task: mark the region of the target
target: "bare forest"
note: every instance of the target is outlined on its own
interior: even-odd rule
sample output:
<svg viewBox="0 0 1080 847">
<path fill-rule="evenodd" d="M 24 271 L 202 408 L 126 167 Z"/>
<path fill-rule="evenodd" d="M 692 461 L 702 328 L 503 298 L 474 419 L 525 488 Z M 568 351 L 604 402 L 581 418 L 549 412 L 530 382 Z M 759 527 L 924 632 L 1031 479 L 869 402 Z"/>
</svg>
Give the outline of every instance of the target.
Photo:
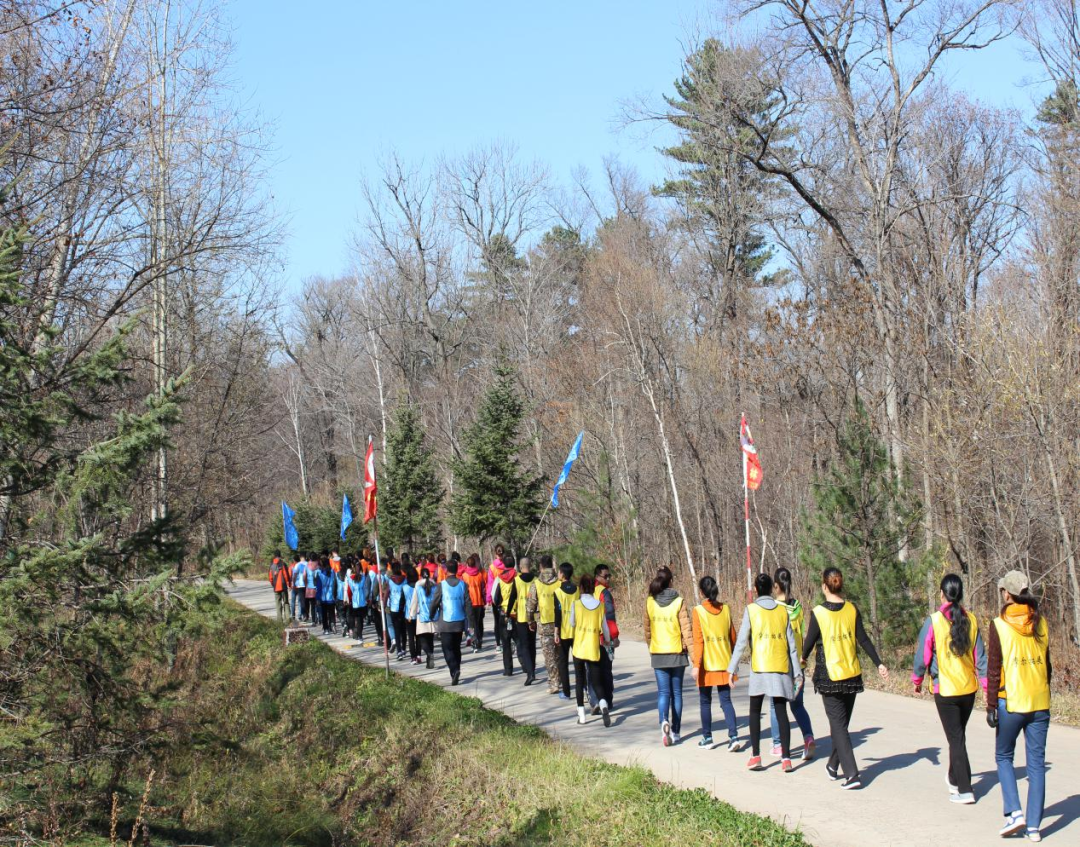
<svg viewBox="0 0 1080 847">
<path fill-rule="evenodd" d="M 940 574 L 958 570 L 983 606 L 1006 568 L 1027 570 L 1059 632 L 1080 637 L 1080 588 L 1075 549 L 1080 530 L 1080 26 L 1065 0 L 805 4 L 781 0 L 721 5 L 722 23 L 690 42 L 681 72 L 654 101 L 624 107 L 626 124 L 676 140 L 657 152 L 671 176 L 655 185 L 614 159 L 592 173 L 558 175 L 517 153 L 512 140 L 481 142 L 467 156 L 441 157 L 436 135 L 423 163 L 388 153 L 376 177 L 355 187 L 359 212 L 350 271 L 288 286 L 279 273 L 284 227 L 268 201 L 272 137 L 226 84 L 230 34 L 211 3 L 106 0 L 88 4 L 4 3 L 0 12 L 3 212 L 7 226 L 26 228 L 20 268 L 32 295 L 6 307 L 27 347 L 55 350 L 62 375 L 129 320 L 130 378 L 103 400 L 111 411 L 135 409 L 147 395 L 173 385 L 183 420 L 137 475 L 130 524 L 173 516 L 190 527 L 185 560 L 193 564 L 222 549 L 265 551 L 285 501 L 337 508 L 344 491 L 357 503 L 368 436 L 374 436 L 382 472 L 388 437 L 402 406 L 414 408 L 432 459 L 430 489 L 440 496 L 432 545 L 465 553 L 509 539 L 462 534 L 452 512 L 471 427 L 500 367 L 509 370 L 523 406 L 517 462 L 547 493 L 578 431 L 586 432 L 581 457 L 535 542 L 579 563 L 612 562 L 632 608 L 642 580 L 660 564 L 672 564 L 683 587 L 709 572 L 732 592 L 744 585 L 743 495 L 738 423 L 747 414 L 766 475 L 750 506 L 754 567 L 791 566 L 805 595 L 831 542 L 883 604 L 898 591 L 921 610 L 933 603 Z M 1037 106 L 1031 119 L 980 103 L 948 81 L 967 56 L 1001 42 L 1028 55 Z M 11 515 L 32 493 L 7 485 L 0 503 L 0 547 Z M 72 431 L 73 444 L 96 437 L 92 421 Z M 387 476 L 379 496 L 392 502 L 395 480 Z"/>
</svg>

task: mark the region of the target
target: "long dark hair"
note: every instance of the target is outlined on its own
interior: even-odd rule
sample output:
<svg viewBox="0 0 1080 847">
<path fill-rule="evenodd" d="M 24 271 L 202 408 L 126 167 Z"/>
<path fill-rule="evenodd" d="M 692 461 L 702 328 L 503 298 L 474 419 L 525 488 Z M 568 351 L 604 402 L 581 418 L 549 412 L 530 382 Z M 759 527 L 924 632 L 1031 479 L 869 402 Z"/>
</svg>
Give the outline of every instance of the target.
<svg viewBox="0 0 1080 847">
<path fill-rule="evenodd" d="M 585 573 L 579 580 L 579 587 L 581 595 L 592 594 L 596 585 L 594 577 Z"/>
<path fill-rule="evenodd" d="M 792 592 L 792 576 L 790 570 L 785 567 L 780 567 L 775 570 L 773 577 L 774 585 L 786 596 L 786 602 L 791 603 L 795 599 Z"/>
<path fill-rule="evenodd" d="M 714 604 L 718 602 L 719 589 L 716 580 L 710 576 L 703 576 L 699 582 L 699 589 L 704 597 Z"/>
<path fill-rule="evenodd" d="M 949 647 L 954 656 L 961 657 L 967 655 L 972 648 L 969 619 L 962 605 L 963 595 L 963 584 L 960 576 L 953 574 L 947 574 L 941 579 L 940 588 L 945 600 L 951 605 L 946 616 L 950 620 Z"/>
</svg>

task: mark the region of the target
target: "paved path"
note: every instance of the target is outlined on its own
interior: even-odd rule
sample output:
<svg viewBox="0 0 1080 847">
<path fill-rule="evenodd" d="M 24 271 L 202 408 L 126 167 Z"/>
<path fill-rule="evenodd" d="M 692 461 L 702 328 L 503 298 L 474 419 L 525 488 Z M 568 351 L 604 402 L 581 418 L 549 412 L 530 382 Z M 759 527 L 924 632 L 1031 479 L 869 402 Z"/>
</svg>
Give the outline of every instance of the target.
<svg viewBox="0 0 1080 847">
<path fill-rule="evenodd" d="M 946 785 L 947 749 L 932 699 L 917 700 L 869 690 L 858 698 L 852 726 L 865 787 L 860 791 L 846 792 L 827 780 L 824 767 L 829 748 L 828 726 L 818 697 L 809 690 L 806 701 L 819 742 L 818 758 L 786 775 L 766 755 L 767 770 L 749 774 L 745 769 L 746 753 L 732 754 L 721 748 L 707 751 L 695 747 L 700 734 L 696 692 L 688 673 L 684 690 L 683 743 L 672 748 L 661 747 L 655 705 L 655 685 L 644 643 L 624 641 L 615 656 L 616 708 L 609 730 L 595 717 L 585 726 L 577 726 L 574 705 L 547 694 L 545 682 L 526 688 L 516 667 L 513 679 L 501 676 L 502 664 L 491 645 L 479 654 L 466 653 L 457 694 L 474 696 L 520 722 L 533 724 L 586 753 L 614 763 L 648 766 L 658 778 L 682 787 L 701 787 L 741 810 L 767 815 L 801 831 L 817 847 L 853 847 L 924 844 L 984 845 L 1004 843 L 996 834 L 1003 817 L 993 755 L 993 734 L 977 709 L 969 726 L 969 743 L 977 805 L 965 807 L 949 803 Z M 1046 812 L 1042 830 L 1050 844 L 1080 844 L 1080 730 L 1054 724 L 1049 734 Z M 270 618 L 275 615 L 273 596 L 266 582 L 241 580 L 227 591 L 236 601 Z M 381 666 L 383 653 L 339 637 L 322 638 L 348 657 Z M 438 668 L 431 671 L 392 661 L 393 670 L 447 687 L 450 683 L 436 645 Z M 740 683 L 734 695 L 742 739 L 746 740 L 747 688 Z M 793 724 L 793 746 L 800 743 L 801 735 Z M 714 738 L 724 739 L 727 732 L 714 726 Z M 714 701 L 714 722 L 723 716 Z M 538 675 L 543 679 L 542 655 Z M 1018 749 L 1017 765 L 1024 760 Z"/>
</svg>

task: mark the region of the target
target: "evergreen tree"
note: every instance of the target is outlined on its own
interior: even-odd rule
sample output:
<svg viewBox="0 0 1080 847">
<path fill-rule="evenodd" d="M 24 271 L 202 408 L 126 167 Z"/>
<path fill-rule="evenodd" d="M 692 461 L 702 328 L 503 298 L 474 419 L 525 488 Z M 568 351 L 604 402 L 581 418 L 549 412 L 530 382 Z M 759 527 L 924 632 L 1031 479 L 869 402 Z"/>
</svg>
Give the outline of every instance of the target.
<svg viewBox="0 0 1080 847">
<path fill-rule="evenodd" d="M 177 576 L 186 545 L 182 527 L 171 517 L 148 522 L 138 492 L 145 490 L 142 475 L 180 417 L 173 383 L 147 399 L 142 409 L 124 411 L 124 389 L 132 366 L 124 345 L 131 323 L 100 347 L 73 360 L 50 333 L 44 344 L 34 337 L 43 317 L 21 277 L 21 233 L 0 232 L 0 503 L 3 513 L 0 560 L 0 771 L 16 783 L 12 796 L 28 810 L 66 803 L 65 813 L 75 820 L 87 809 L 108 808 L 108 798 L 130 769 L 159 744 L 168 722 L 163 713 L 172 702 L 168 688 L 156 688 L 150 669 L 173 661 L 178 637 L 208 623 L 207 611 L 218 606 L 218 583 L 239 561 L 191 566 L 182 579 Z M 3 810 L 18 819 L 18 805 Z"/>
<path fill-rule="evenodd" d="M 916 531 L 922 508 L 906 485 L 898 485 L 889 465 L 886 447 L 875 435 L 863 403 L 857 402 L 838 438 L 838 455 L 826 474 L 813 488 L 814 509 L 803 517 L 799 556 L 801 563 L 816 579 L 826 567 L 835 566 L 844 572 L 846 594 L 863 610 L 877 644 L 889 648 L 907 644 L 917 633 L 920 606 L 919 593 L 925 582 L 927 557 L 900 562 L 900 549 L 906 544 L 914 555 L 920 536 Z"/>
<path fill-rule="evenodd" d="M 540 477 L 530 475 L 517 459 L 522 447 L 520 432 L 524 414 L 524 405 L 515 385 L 515 372 L 501 356 L 494 367 L 494 380 L 483 398 L 476 422 L 465 432 L 463 456 L 454 462 L 455 488 L 451 504 L 451 525 L 456 533 L 482 540 L 501 538 L 511 546 L 523 546 L 539 520 L 543 507 Z"/>
<path fill-rule="evenodd" d="M 433 550 L 442 540 L 439 508 L 444 492 L 437 479 L 433 453 L 427 444 L 416 407 L 406 400 L 399 403 L 388 433 L 385 463 L 379 501 L 379 529 L 385 544 L 396 550 Z"/>
<path fill-rule="evenodd" d="M 769 285 L 777 282 L 777 275 L 764 273 L 773 252 L 764 236 L 765 224 L 762 201 L 771 188 L 768 179 L 746 159 L 756 141 L 747 128 L 739 126 L 731 118 L 730 99 L 751 97 L 744 79 L 730 80 L 727 60 L 732 55 L 718 42 L 711 38 L 685 60 L 685 74 L 674 83 L 675 96 L 664 96 L 670 110 L 667 119 L 680 132 L 681 142 L 659 151 L 679 165 L 679 178 L 666 181 L 653 190 L 656 195 L 674 199 L 681 205 L 688 229 L 705 234 L 707 258 L 716 277 L 725 281 L 723 309 L 734 315 L 736 288 L 753 284 Z M 756 114 L 766 114 L 771 103 L 763 92 L 755 102 L 740 102 L 740 109 Z"/>
</svg>

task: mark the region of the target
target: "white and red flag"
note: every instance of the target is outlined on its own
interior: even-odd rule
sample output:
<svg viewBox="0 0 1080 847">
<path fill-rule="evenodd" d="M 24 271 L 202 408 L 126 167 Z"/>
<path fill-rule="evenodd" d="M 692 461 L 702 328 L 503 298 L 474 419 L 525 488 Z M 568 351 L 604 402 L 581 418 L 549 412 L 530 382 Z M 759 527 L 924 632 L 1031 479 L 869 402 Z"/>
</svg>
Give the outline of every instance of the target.
<svg viewBox="0 0 1080 847">
<path fill-rule="evenodd" d="M 365 459 L 365 468 L 363 492 L 364 512 L 364 524 L 376 518 L 377 504 L 377 491 L 373 439 L 369 437 L 369 442 Z"/>
<path fill-rule="evenodd" d="M 757 490 L 761 484 L 763 472 L 756 448 L 754 444 L 751 432 L 744 414 L 741 419 L 740 434 L 741 448 L 743 452 L 746 477 L 746 487 L 750 490 Z"/>
</svg>

